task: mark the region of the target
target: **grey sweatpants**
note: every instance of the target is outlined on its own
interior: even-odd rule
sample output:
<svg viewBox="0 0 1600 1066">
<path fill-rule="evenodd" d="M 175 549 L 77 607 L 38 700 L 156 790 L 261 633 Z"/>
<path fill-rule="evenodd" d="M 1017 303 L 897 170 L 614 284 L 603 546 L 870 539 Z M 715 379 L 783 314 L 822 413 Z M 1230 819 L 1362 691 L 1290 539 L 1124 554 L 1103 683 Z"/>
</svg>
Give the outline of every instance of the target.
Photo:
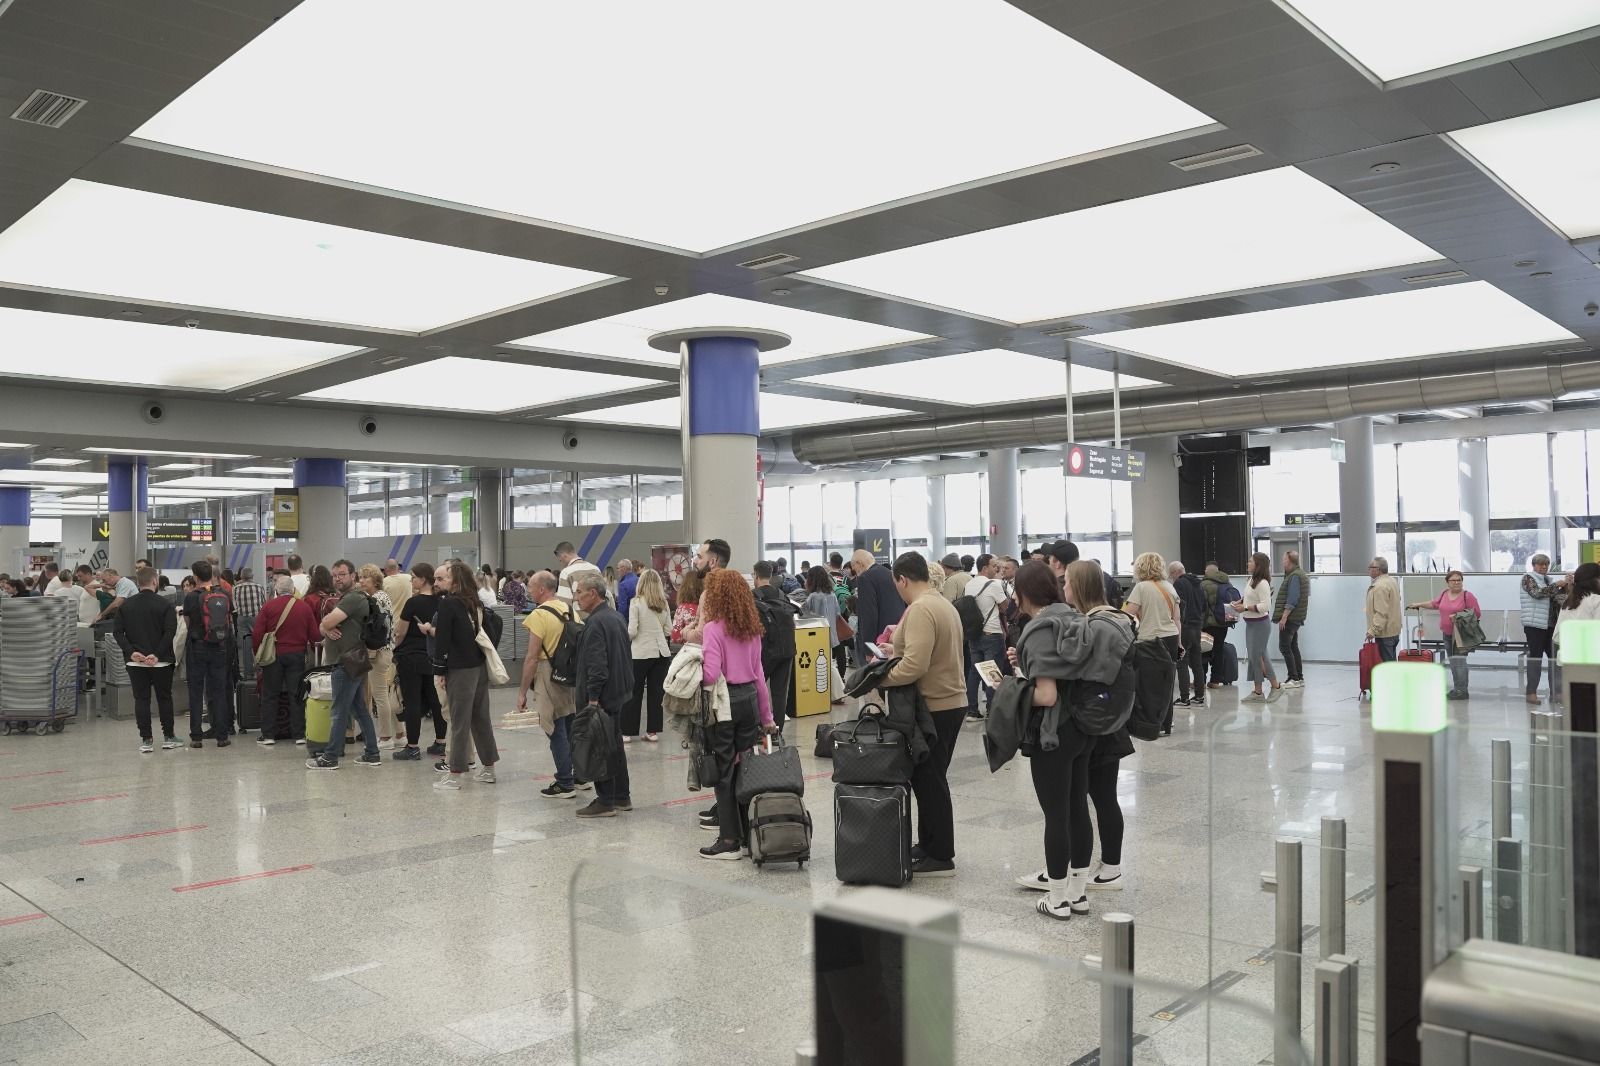
<svg viewBox="0 0 1600 1066">
<path fill-rule="evenodd" d="M 499 759 L 490 713 L 489 684 L 486 667 L 450 668 L 445 678 L 449 707 L 449 731 L 447 743 L 447 756 L 451 773 L 466 773 L 475 745 L 478 758 L 485 767 L 492 767 Z"/>
</svg>

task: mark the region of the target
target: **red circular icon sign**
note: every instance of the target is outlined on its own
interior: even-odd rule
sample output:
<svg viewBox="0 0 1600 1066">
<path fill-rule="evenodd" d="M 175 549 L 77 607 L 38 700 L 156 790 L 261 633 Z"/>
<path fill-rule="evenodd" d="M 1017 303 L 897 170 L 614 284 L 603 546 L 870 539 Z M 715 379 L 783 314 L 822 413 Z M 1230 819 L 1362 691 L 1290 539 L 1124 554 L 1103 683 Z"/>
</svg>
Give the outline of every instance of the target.
<svg viewBox="0 0 1600 1066">
<path fill-rule="evenodd" d="M 1084 457 L 1080 448 L 1074 447 L 1069 451 L 1069 464 L 1070 468 L 1073 473 L 1080 473 L 1084 465 Z"/>
</svg>

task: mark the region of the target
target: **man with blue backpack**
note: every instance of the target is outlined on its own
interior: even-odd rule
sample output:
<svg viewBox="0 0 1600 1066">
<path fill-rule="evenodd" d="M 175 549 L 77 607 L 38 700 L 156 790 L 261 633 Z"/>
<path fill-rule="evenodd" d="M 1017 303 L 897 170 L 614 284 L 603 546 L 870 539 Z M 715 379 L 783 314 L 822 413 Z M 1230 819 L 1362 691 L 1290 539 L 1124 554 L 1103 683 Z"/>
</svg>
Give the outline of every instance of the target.
<svg viewBox="0 0 1600 1066">
<path fill-rule="evenodd" d="M 1216 689 L 1236 683 L 1238 678 L 1238 654 L 1227 641 L 1228 632 L 1237 621 L 1237 606 L 1242 600 L 1242 595 L 1232 583 L 1230 577 L 1213 561 L 1207 563 L 1201 583 L 1204 594 L 1206 609 L 1202 631 L 1212 637 L 1213 647 L 1210 656 L 1210 689 Z"/>
</svg>

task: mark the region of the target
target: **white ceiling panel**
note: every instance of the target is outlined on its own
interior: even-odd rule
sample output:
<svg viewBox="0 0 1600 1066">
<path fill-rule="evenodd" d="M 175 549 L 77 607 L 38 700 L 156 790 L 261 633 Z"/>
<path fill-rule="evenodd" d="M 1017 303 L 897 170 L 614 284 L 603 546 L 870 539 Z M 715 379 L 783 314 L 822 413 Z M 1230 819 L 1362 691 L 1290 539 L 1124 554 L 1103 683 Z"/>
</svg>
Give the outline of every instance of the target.
<svg viewBox="0 0 1600 1066">
<path fill-rule="evenodd" d="M 459 357 L 447 358 L 400 368 L 368 378 L 308 393 L 305 398 L 443 410 L 490 413 L 564 401 L 582 397 L 659 383 L 644 379 Z"/>
<path fill-rule="evenodd" d="M 216 390 L 225 390 L 314 365 L 359 350 L 350 346 L 93 318 L 0 307 L 0 374 L 74 381 L 89 381 Z"/>
<path fill-rule="evenodd" d="M 1600 24 L 1600 0 L 1545 0 L 1516 4 L 1500 0 L 1451 0 L 1447 5 L 1435 0 L 1278 0 L 1298 12 L 1382 81 L 1391 81 L 1559 37 Z"/>
<path fill-rule="evenodd" d="M 1207 116 L 1001 0 L 821 0 L 799 5 L 726 0 L 541 3 L 500 0 L 442 6 L 422 0 L 327 0 L 302 4 L 139 129 L 143 138 L 700 252 L 913 195 L 1209 124 Z M 827 68 L 790 101 L 753 87 L 763 79 L 816 71 L 823 55 Z M 1040 106 L 1071 111 L 1071 121 L 1039 121 Z"/>
<path fill-rule="evenodd" d="M 1439 259 L 1438 253 L 1305 173 L 1289 166 L 937 241 L 807 271 L 806 276 L 1019 324 L 1362 272 Z"/>
<path fill-rule="evenodd" d="M 760 423 L 762 432 L 775 432 L 813 425 L 854 421 L 883 416 L 906 415 L 905 411 L 886 407 L 763 392 L 760 397 Z M 681 400 L 675 397 L 663 400 L 649 401 L 566 416 L 567 420 L 605 423 L 620 425 L 679 429 L 681 425 Z"/>
<path fill-rule="evenodd" d="M 1229 376 L 1257 378 L 1288 372 L 1574 340 L 1575 335 L 1485 281 L 1105 333 L 1083 338 L 1087 342 Z"/>
<path fill-rule="evenodd" d="M 792 344 L 760 356 L 764 366 L 817 356 L 863 350 L 927 339 L 925 334 L 803 310 L 716 294 L 703 294 L 655 305 L 622 314 L 519 339 L 514 344 L 668 365 L 678 363 L 678 356 L 651 348 L 646 341 L 655 333 L 714 326 L 778 331 L 791 337 Z"/>
<path fill-rule="evenodd" d="M 1031 400 L 1062 393 L 1066 379 L 1061 361 L 1002 349 L 989 350 L 862 368 L 808 377 L 804 381 L 870 393 L 976 406 Z M 1113 373 L 1091 367 L 1073 366 L 1074 395 L 1109 391 L 1113 384 Z M 1124 374 L 1120 383 L 1124 389 L 1158 383 Z"/>
<path fill-rule="evenodd" d="M 1600 100 L 1594 100 L 1458 131 L 1449 135 L 1460 147 L 1570 238 L 1579 239 L 1600 235 L 1600 122 Z"/>
<path fill-rule="evenodd" d="M 282 317 L 420 332 L 572 289 L 607 277 L 602 274 L 72 179 L 0 236 L 0 281 L 193 307 L 215 308 Z"/>
</svg>

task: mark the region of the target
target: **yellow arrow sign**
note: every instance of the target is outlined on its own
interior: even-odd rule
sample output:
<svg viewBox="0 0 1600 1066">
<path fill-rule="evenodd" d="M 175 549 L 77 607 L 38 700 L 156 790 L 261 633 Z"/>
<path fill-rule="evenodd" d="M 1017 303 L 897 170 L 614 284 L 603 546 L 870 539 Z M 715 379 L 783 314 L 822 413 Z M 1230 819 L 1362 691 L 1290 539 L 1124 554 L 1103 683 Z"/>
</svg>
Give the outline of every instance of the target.
<svg viewBox="0 0 1600 1066">
<path fill-rule="evenodd" d="M 875 539 L 873 542 L 873 547 L 872 549 L 874 553 L 881 553 L 883 549 L 883 539 Z"/>
<path fill-rule="evenodd" d="M 108 538 L 110 534 L 109 523 L 101 525 L 98 532 L 100 536 Z"/>
</svg>

